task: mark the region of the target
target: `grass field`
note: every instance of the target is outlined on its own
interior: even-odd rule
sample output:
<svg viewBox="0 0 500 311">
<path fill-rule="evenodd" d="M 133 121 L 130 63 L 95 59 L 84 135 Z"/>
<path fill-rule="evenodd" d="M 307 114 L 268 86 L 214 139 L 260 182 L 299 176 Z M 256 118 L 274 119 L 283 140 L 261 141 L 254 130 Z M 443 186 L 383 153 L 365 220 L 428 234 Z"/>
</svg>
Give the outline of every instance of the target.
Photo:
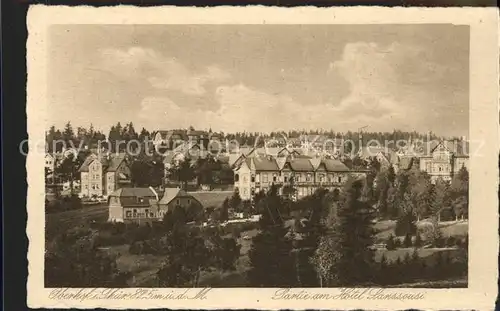
<svg viewBox="0 0 500 311">
<path fill-rule="evenodd" d="M 468 233 L 468 221 L 461 221 L 457 222 L 453 221 L 446 222 L 441 222 L 439 225 L 443 234 L 443 236 L 447 237 L 451 236 L 458 237 L 465 237 Z M 392 220 L 384 220 L 376 223 L 374 227 L 377 232 L 376 237 L 377 241 L 385 241 L 391 234 L 395 236 L 396 221 Z M 431 229 L 432 224 L 428 220 L 423 220 L 417 223 L 417 228 L 421 233 Z"/>
<path fill-rule="evenodd" d="M 121 245 L 104 248 L 109 252 L 116 255 L 118 268 L 122 271 L 132 273 L 134 277 L 130 279 L 129 286 L 134 287 L 152 287 L 156 286 L 155 276 L 163 261 L 163 256 L 145 255 L 133 255 L 128 252 L 129 245 Z M 242 232 L 238 242 L 241 246 L 240 257 L 237 261 L 235 271 L 219 272 L 221 271 L 203 272 L 200 279 L 200 286 L 225 287 L 231 287 L 246 286 L 246 273 L 250 267 L 248 253 L 251 247 L 253 237 L 258 234 L 257 228 Z M 70 228 L 93 221 L 106 222 L 108 215 L 108 208 L 104 205 L 86 207 L 78 210 L 50 214 L 46 214 L 46 234 L 49 239 L 55 234 L 62 232 Z M 417 250 L 419 257 L 424 258 L 431 265 L 438 253 L 443 252 L 455 258 L 464 258 L 464 250 L 445 248 L 438 249 L 434 248 Z M 439 223 L 444 236 L 464 237 L 468 232 L 468 222 L 452 222 Z M 377 250 L 375 259 L 379 261 L 384 253 L 389 262 L 395 261 L 398 257 L 402 260 L 409 252 L 410 256 L 414 248 L 403 248 L 395 250 Z M 389 235 L 394 233 L 396 221 L 380 221 L 375 225 L 377 240 L 381 241 L 386 240 Z M 436 281 L 434 285 L 428 282 L 405 285 L 405 287 L 459 287 L 466 283 L 462 278 L 458 280 Z M 431 226 L 430 222 L 424 220 L 417 223 L 418 231 L 424 231 Z"/>
</svg>

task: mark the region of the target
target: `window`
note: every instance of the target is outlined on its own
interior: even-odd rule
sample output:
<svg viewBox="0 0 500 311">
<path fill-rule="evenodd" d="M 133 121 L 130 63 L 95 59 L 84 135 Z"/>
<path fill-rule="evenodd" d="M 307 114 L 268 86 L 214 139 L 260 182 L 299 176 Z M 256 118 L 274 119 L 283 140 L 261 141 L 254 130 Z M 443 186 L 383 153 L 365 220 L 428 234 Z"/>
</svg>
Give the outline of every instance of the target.
<svg viewBox="0 0 500 311">
<path fill-rule="evenodd" d="M 306 181 L 309 182 L 311 181 L 311 174 L 307 174 L 306 177 Z"/>
<path fill-rule="evenodd" d="M 341 183 L 342 181 L 342 177 L 340 176 L 338 176 L 338 182 Z"/>
<path fill-rule="evenodd" d="M 190 205 L 191 204 L 191 200 L 189 199 L 187 199 L 187 204 Z"/>
<path fill-rule="evenodd" d="M 273 182 L 276 182 L 277 181 L 277 177 L 276 174 L 273 174 Z"/>
<path fill-rule="evenodd" d="M 288 180 L 288 176 L 284 176 L 284 182 L 286 183 Z"/>
<path fill-rule="evenodd" d="M 132 217 L 132 212 L 131 211 L 127 211 L 126 213 L 126 217 L 128 218 Z"/>
<path fill-rule="evenodd" d="M 263 174 L 262 176 L 262 180 L 264 183 L 268 182 L 268 175 L 267 174 Z"/>
<path fill-rule="evenodd" d="M 177 199 L 176 204 L 179 205 L 180 205 L 180 199 Z"/>
<path fill-rule="evenodd" d="M 238 182 L 239 180 L 239 174 L 235 174 L 234 180 L 236 181 L 234 182 Z"/>
<path fill-rule="evenodd" d="M 255 175 L 252 175 L 251 178 L 251 182 L 255 182 Z"/>
<path fill-rule="evenodd" d="M 439 172 L 443 171 L 442 170 L 442 167 L 440 165 L 439 167 Z"/>
</svg>

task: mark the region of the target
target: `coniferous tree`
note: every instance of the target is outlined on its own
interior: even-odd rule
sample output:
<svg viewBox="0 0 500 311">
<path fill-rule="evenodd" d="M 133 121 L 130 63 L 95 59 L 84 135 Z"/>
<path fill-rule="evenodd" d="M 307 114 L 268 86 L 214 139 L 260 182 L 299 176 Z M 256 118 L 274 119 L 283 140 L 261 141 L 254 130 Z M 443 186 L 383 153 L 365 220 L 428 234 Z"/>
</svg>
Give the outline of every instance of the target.
<svg viewBox="0 0 500 311">
<path fill-rule="evenodd" d="M 469 175 L 467 169 L 463 166 L 459 171 L 454 177 L 451 183 L 451 187 L 450 187 L 452 203 L 456 219 L 457 221 L 460 216 L 462 220 L 468 216 L 469 194 Z"/>
<path fill-rule="evenodd" d="M 406 248 L 408 248 L 412 246 L 412 238 L 410 234 L 408 232 L 405 236 L 404 242 L 403 243 Z"/>
<path fill-rule="evenodd" d="M 446 182 L 440 178 L 439 178 L 431 189 L 431 197 L 432 199 L 431 204 L 432 218 L 431 216 L 432 224 L 431 240 L 436 247 L 443 247 L 443 235 L 439 226 L 440 220 L 441 211 L 448 206 L 448 186 Z"/>
<path fill-rule="evenodd" d="M 259 223 L 261 231 L 253 238 L 252 247 L 249 252 L 250 265 L 250 269 L 247 273 L 248 280 L 251 285 L 257 287 L 288 287 L 292 286 L 296 283 L 296 279 L 294 261 L 290 254 L 293 247 L 292 240 L 287 237 L 287 230 L 281 217 L 281 211 L 283 202 L 278 195 L 276 186 L 272 186 L 268 193 L 258 201 L 263 213 Z"/>
<path fill-rule="evenodd" d="M 394 236 L 391 234 L 390 234 L 387 240 L 386 245 L 387 250 L 394 250 L 396 248 L 395 245 Z"/>
<path fill-rule="evenodd" d="M 420 233 L 417 232 L 414 245 L 417 248 L 419 248 L 423 246 L 423 243 Z"/>
<path fill-rule="evenodd" d="M 370 281 L 371 277 L 371 270 L 374 260 L 374 253 L 371 247 L 374 240 L 374 232 L 372 227 L 373 213 L 369 205 L 364 202 L 360 201 L 361 193 L 363 186 L 363 182 L 359 180 L 347 182 L 342 198 L 335 209 L 336 219 L 330 235 L 324 238 L 317 251 L 316 250 L 315 262 L 317 269 L 324 279 L 328 280 L 328 285 L 345 286 L 360 284 Z"/>
</svg>

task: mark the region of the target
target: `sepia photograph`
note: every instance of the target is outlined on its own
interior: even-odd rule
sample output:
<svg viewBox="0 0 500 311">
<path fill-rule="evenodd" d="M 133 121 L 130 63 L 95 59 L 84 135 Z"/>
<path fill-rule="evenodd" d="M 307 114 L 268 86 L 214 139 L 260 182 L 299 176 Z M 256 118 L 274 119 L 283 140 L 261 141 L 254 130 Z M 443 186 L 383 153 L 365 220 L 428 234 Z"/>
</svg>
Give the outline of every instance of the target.
<svg viewBox="0 0 500 311">
<path fill-rule="evenodd" d="M 207 23 L 202 20 L 198 23 L 57 23 L 48 26 L 43 36 L 44 104 L 37 121 L 39 159 L 43 158 L 43 201 L 33 207 L 44 220 L 37 229 L 43 240 L 43 287 L 50 290 L 49 299 L 65 298 L 71 289 L 144 288 L 144 300 L 163 288 L 188 288 L 199 298 L 218 288 L 274 288 L 273 299 L 305 298 L 310 289 L 364 288 L 343 294 L 371 299 L 416 299 L 421 293 L 386 293 L 383 289 L 468 289 L 470 284 L 469 218 L 494 201 L 475 206 L 472 189 L 483 169 L 471 162 L 486 156 L 485 140 L 472 133 L 471 72 L 471 25 L 450 22 L 408 23 Z M 104 290 L 100 295 L 119 300 L 119 294 Z M 476 235 L 473 243 L 497 243 L 483 239 Z M 37 180 L 42 176 L 42 165 L 36 168 Z M 498 154 L 498 141 L 490 147 Z M 292 295 L 293 288 L 305 289 Z"/>
</svg>

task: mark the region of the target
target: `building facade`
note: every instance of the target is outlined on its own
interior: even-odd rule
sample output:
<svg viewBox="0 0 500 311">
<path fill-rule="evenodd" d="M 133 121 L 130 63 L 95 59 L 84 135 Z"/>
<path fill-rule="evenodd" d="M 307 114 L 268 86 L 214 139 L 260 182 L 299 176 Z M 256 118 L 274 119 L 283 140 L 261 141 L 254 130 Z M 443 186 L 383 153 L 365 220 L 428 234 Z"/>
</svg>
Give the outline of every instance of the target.
<svg viewBox="0 0 500 311">
<path fill-rule="evenodd" d="M 312 194 L 320 187 L 331 190 L 338 189 L 343 186 L 350 176 L 358 178 L 366 175 L 366 172 L 351 170 L 339 160 L 335 159 L 328 159 L 297 157 L 288 157 L 284 158 L 262 157 L 256 157 L 246 158 L 234 167 L 235 180 L 234 184 L 240 195 L 243 200 L 251 200 L 254 194 L 263 191 L 268 191 L 273 184 L 280 188 L 280 194 L 282 194 L 284 186 L 292 186 L 296 191 L 296 197 L 300 198 Z"/>
<path fill-rule="evenodd" d="M 450 142 L 443 141 L 433 144 L 427 153 L 419 157 L 420 165 L 420 170 L 427 172 L 430 175 L 432 183 L 441 178 L 446 181 L 450 181 L 457 172 L 463 167 L 468 168 L 469 162 L 468 147 L 468 143 L 464 141 L 452 141 Z"/>
<path fill-rule="evenodd" d="M 108 195 L 119 188 L 129 186 L 131 183 L 131 173 L 127 162 L 124 156 L 106 156 L 102 157 L 91 153 L 84 162 L 79 169 L 80 175 L 80 183 L 81 187 L 80 192 L 83 197 L 104 196 Z"/>
<path fill-rule="evenodd" d="M 178 207 L 186 209 L 186 215 L 195 215 L 203 212 L 203 206 L 195 197 L 184 191 L 177 188 L 166 188 L 160 198 L 160 194 L 156 192 L 153 188 L 120 188 L 109 195 L 108 201 L 109 207 L 109 222 L 142 223 L 149 223 L 155 221 L 161 221 L 166 214 Z"/>
</svg>

